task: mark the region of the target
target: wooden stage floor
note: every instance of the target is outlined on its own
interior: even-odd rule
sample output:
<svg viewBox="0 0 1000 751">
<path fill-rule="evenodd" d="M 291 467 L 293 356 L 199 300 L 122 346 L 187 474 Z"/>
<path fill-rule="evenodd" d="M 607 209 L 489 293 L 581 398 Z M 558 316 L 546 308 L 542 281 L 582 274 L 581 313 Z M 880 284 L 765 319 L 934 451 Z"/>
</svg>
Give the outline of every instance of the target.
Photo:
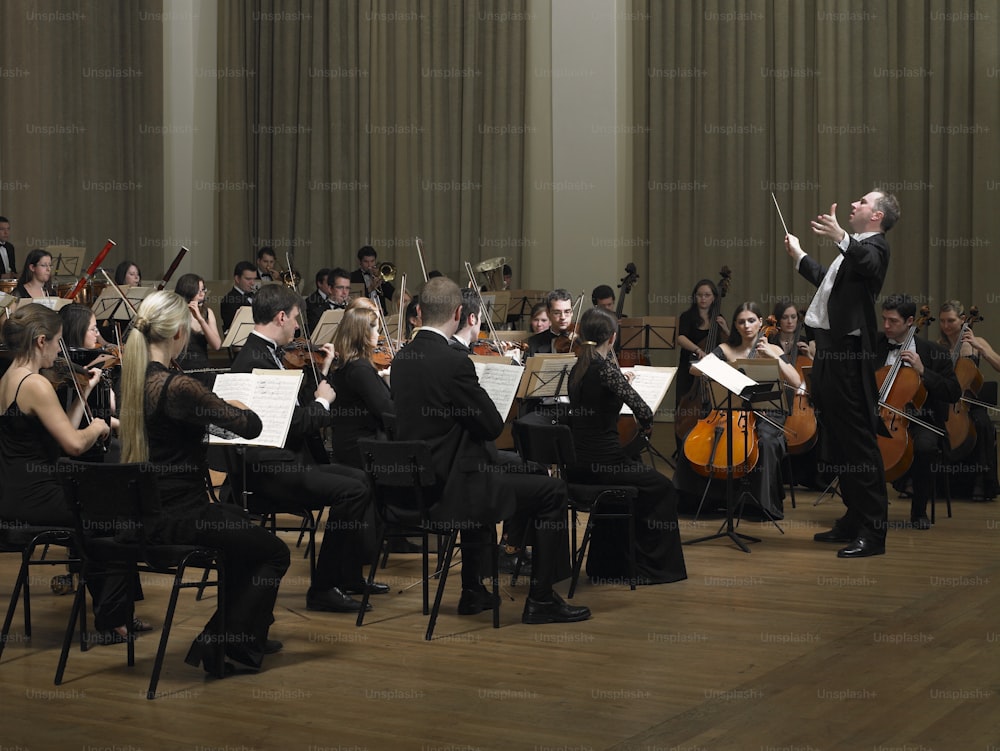
<svg viewBox="0 0 1000 751">
<path fill-rule="evenodd" d="M 412 749 L 416 751 L 619 749 L 666 751 L 871 749 L 875 751 L 1000 751 L 1000 504 L 956 502 L 953 519 L 940 514 L 932 531 L 893 528 L 885 556 L 848 562 L 835 558 L 836 547 L 811 541 L 839 513 L 839 501 L 812 506 L 816 493 L 799 492 L 798 509 L 788 509 L 783 534 L 768 525 L 743 523 L 740 528 L 763 539 L 746 555 L 724 540 L 685 547 L 689 580 L 631 591 L 625 586 L 582 586 L 576 599 L 594 609 L 594 619 L 581 624 L 532 627 L 519 624 L 525 585 L 509 590 L 515 601 L 503 603 L 500 630 L 491 629 L 489 615 L 457 617 L 458 576 L 452 578 L 434 641 L 426 644 L 417 588 L 395 594 L 419 575 L 418 556 L 394 556 L 380 578 L 395 587 L 392 594 L 376 598 L 366 626 L 356 629 L 350 616 L 306 612 L 307 564 L 298 554 L 281 589 L 272 635 L 286 644 L 259 675 L 210 680 L 181 662 L 188 645 L 215 606 L 212 600 L 196 604 L 190 591 L 182 599 L 156 701 L 143 698 L 159 632 L 140 638 L 135 669 L 125 667 L 124 645 L 72 652 L 63 686 L 53 686 L 57 646 L 71 601 L 48 593 L 49 569 L 34 580 L 35 639 L 25 644 L 18 621 L 0 666 L 3 719 L 0 749 L 65 749 L 131 751 L 139 749 L 247 750 Z M 161 578 L 147 579 L 139 613 L 156 623 L 162 618 L 167 591 Z M 17 556 L 0 556 L 0 595 L 5 606 L 15 574 Z M 719 521 L 683 519 L 685 539 L 715 531 Z M 908 502 L 893 500 L 889 516 L 900 525 L 908 515 Z"/>
</svg>

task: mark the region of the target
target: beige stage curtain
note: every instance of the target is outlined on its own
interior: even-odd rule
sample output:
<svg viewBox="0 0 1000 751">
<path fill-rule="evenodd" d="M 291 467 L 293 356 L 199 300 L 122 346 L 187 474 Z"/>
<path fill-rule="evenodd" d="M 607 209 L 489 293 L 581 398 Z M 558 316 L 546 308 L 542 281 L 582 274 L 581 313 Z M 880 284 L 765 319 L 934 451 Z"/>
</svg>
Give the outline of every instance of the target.
<svg viewBox="0 0 1000 751">
<path fill-rule="evenodd" d="M 279 2 L 268 0 L 219 0 L 219 100 L 219 223 L 220 275 L 228 275 L 237 261 L 250 258 L 260 245 L 274 246 L 283 267 L 285 250 L 294 250 L 294 261 L 311 290 L 313 272 L 324 266 L 356 267 L 356 250 L 367 243 L 408 274 L 408 287 L 421 281 L 413 237 L 424 239 L 428 267 L 457 278 L 464 262 L 505 255 L 517 262 L 516 252 L 496 249 L 523 235 L 522 178 L 523 173 L 525 21 L 524 0 L 481 2 L 359 0 Z"/>
<path fill-rule="evenodd" d="M 702 276 L 717 280 L 722 264 L 733 269 L 733 284 L 724 309 L 728 318 L 737 303 L 753 299 L 767 310 L 781 296 L 806 305 L 814 290 L 796 274 L 782 247 L 783 232 L 769 193 L 774 191 L 790 231 L 802 239 L 803 247 L 829 264 L 836 252 L 813 238 L 808 220 L 837 201 L 840 223 L 846 230 L 851 201 L 878 185 L 887 186 L 900 200 L 902 219 L 888 236 L 893 255 L 883 293 L 906 292 L 928 301 L 935 315 L 942 300 L 957 298 L 980 305 L 999 330 L 996 254 L 1000 251 L 1000 6 L 995 2 L 837 2 L 833 0 L 719 0 L 696 3 L 637 1 L 632 4 L 634 118 L 649 129 L 635 138 L 633 231 L 650 242 L 650 313 L 678 313 L 686 307 L 693 283 Z"/>
<path fill-rule="evenodd" d="M 0 5 L 0 214 L 10 219 L 18 271 L 29 249 L 54 245 L 86 247 L 89 262 L 110 237 L 118 243 L 103 265 L 110 270 L 125 258 L 136 260 L 148 278 L 162 272 L 163 186 L 162 3 L 158 0 L 75 0 L 55 1 L 13 0 Z"/>
</svg>

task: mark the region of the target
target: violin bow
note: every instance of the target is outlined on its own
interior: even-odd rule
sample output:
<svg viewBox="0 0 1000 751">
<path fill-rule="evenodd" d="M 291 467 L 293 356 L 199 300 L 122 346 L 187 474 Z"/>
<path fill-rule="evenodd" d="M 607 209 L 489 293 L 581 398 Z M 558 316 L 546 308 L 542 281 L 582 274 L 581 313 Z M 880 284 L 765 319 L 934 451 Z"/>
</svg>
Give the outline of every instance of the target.
<svg viewBox="0 0 1000 751">
<path fill-rule="evenodd" d="M 429 279 L 424 260 L 422 249 L 422 241 L 419 236 L 415 236 L 415 243 L 423 277 L 425 283 L 429 281 Z"/>
<path fill-rule="evenodd" d="M 504 354 L 504 350 L 492 320 L 491 310 L 488 310 L 477 282 L 475 278 L 475 273 L 470 262 L 466 261 L 464 265 L 470 280 L 470 286 L 475 291 L 480 304 L 481 311 L 480 316 L 481 320 L 485 317 L 487 324 L 487 328 L 499 355 Z"/>
</svg>

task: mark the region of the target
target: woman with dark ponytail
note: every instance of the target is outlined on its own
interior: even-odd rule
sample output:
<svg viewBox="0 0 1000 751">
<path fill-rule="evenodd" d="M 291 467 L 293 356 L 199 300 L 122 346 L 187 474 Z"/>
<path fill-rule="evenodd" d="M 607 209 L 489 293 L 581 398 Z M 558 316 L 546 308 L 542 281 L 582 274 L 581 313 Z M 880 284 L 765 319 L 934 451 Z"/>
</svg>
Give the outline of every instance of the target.
<svg viewBox="0 0 1000 751">
<path fill-rule="evenodd" d="M 613 350 L 619 324 L 613 314 L 601 307 L 584 311 L 577 329 L 582 348 L 569 379 L 570 419 L 578 462 L 570 469 L 569 481 L 578 483 L 632 485 L 640 490 L 635 506 L 637 584 L 651 584 L 673 582 L 687 578 L 678 525 L 676 496 L 670 480 L 652 468 L 628 457 L 620 443 L 617 426 L 622 403 L 628 404 L 643 430 L 649 433 L 653 423 L 653 412 L 632 387 L 614 359 Z M 611 525 L 605 520 L 595 526 L 587 564 L 587 573 L 594 580 L 626 580 L 628 576 L 627 536 L 623 525 Z"/>
</svg>

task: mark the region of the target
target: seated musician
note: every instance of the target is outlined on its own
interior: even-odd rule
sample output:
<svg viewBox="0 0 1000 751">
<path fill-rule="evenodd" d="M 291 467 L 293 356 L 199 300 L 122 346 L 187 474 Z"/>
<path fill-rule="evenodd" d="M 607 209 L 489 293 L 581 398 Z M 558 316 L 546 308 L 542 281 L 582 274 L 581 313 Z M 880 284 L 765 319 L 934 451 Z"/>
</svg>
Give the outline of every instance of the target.
<svg viewBox="0 0 1000 751">
<path fill-rule="evenodd" d="M 373 531 L 367 522 L 370 503 L 369 480 L 363 471 L 328 461 L 319 431 L 333 423 L 329 408 L 337 395 L 325 378 L 333 359 L 333 346 L 324 344 L 326 355 L 320 374 L 320 383 L 314 386 L 305 379 L 284 448 L 251 448 L 246 453 L 248 483 L 262 498 L 291 498 L 300 500 L 304 509 L 330 508 L 313 580 L 306 599 L 307 609 L 331 612 L 359 612 L 361 603 L 350 595 L 364 592 L 363 564 L 370 559 L 365 550 Z M 255 369 L 284 369 L 281 348 L 292 340 L 298 326 L 301 298 L 293 289 L 279 285 L 266 285 L 256 293 L 253 303 L 254 328 L 232 365 L 232 372 L 247 373 Z M 372 594 L 384 594 L 390 590 L 385 584 L 374 584 Z"/>
<path fill-rule="evenodd" d="M 263 246 L 257 251 L 256 258 L 256 266 L 257 278 L 259 282 L 270 282 L 277 281 L 275 271 L 276 257 L 274 249 L 269 246 Z"/>
<path fill-rule="evenodd" d="M 565 336 L 572 322 L 573 314 L 572 297 L 568 291 L 562 288 L 553 290 L 546 296 L 547 314 L 550 324 L 549 329 L 531 336 L 528 340 L 528 357 L 537 354 L 550 354 L 556 352 L 554 340 L 561 336 Z"/>
<path fill-rule="evenodd" d="M 279 584 L 291 560 L 286 544 L 252 521 L 241 508 L 208 502 L 205 430 L 211 424 L 249 438 L 261 432 L 260 418 L 242 404 L 223 402 L 196 379 L 167 368 L 185 346 L 191 320 L 188 304 L 174 292 L 158 291 L 148 296 L 140 305 L 124 354 L 122 382 L 122 459 L 127 462 L 152 462 L 157 466 L 162 514 L 152 534 L 156 541 L 167 544 L 199 544 L 219 548 L 225 552 L 225 613 L 215 612 L 189 650 L 185 661 L 220 679 L 236 669 L 226 659 L 251 669 L 260 669 L 264 655 L 280 651 L 282 643 L 267 638 Z"/>
<path fill-rule="evenodd" d="M 11 365 L 0 381 L 0 472 L 4 480 L 0 489 L 0 525 L 13 530 L 22 525 L 74 527 L 74 517 L 54 467 L 61 456 L 80 457 L 110 434 L 110 426 L 102 419 L 96 418 L 86 427 L 79 427 L 84 416 L 84 406 L 74 395 L 68 413 L 63 407 L 51 382 L 41 371 L 51 372 L 59 352 L 63 326 L 60 316 L 48 308 L 32 304 L 19 309 L 3 324 L 3 340 L 12 358 Z M 86 583 L 93 597 L 96 633 L 90 636 L 98 644 L 124 642 L 127 634 L 125 625 L 128 615 L 126 578 L 117 576 L 91 576 Z M 94 368 L 81 388 L 85 400 L 98 383 L 100 372 Z M 134 630 L 148 630 L 148 625 L 142 624 Z"/>
<path fill-rule="evenodd" d="M 995 371 L 1000 372 L 1000 356 L 985 338 L 976 336 L 971 329 L 967 329 L 962 340 L 971 346 L 981 360 L 985 360 Z M 989 478 L 983 482 L 983 487 L 979 493 L 974 485 L 972 495 L 972 501 L 988 501 L 993 499 L 1000 491 L 995 481 L 996 475 L 996 452 L 987 450 L 988 458 L 987 462 Z M 987 430 L 987 435 L 993 435 L 992 424 Z"/>
<path fill-rule="evenodd" d="M 462 296 L 458 285 L 443 276 L 425 283 L 421 293 L 423 327 L 392 364 L 392 393 L 397 419 L 398 440 L 422 440 L 430 443 L 435 473 L 442 492 L 432 509 L 437 520 L 462 527 L 462 592 L 458 612 L 466 616 L 493 609 L 499 604 L 481 582 L 483 543 L 489 539 L 488 527 L 524 508 L 535 535 L 533 575 L 521 622 L 534 624 L 579 621 L 591 617 L 589 608 L 566 604 L 553 589 L 557 562 L 555 552 L 566 535 L 565 487 L 557 478 L 499 471 L 491 445 L 503 428 L 503 420 L 487 393 L 480 386 L 470 358 L 448 345 L 461 320 Z"/>
<path fill-rule="evenodd" d="M 252 305 L 254 294 L 259 284 L 255 265 L 247 261 L 240 261 L 234 268 L 234 287 L 224 295 L 220 302 L 220 313 L 223 325 L 223 331 L 227 332 L 231 326 L 237 312 L 240 307 Z"/>
<path fill-rule="evenodd" d="M 765 407 L 755 421 L 759 456 L 756 466 L 749 475 L 750 489 L 754 504 L 758 506 L 765 519 L 782 519 L 784 494 L 781 476 L 781 461 L 785 453 L 785 439 L 783 433 L 784 411 Z M 729 363 L 748 358 L 777 359 L 779 366 L 781 379 L 786 384 L 796 388 L 802 383 L 800 377 L 779 346 L 770 343 L 761 334 L 762 321 L 760 308 L 753 302 L 743 302 L 734 312 L 729 339 L 716 347 L 712 354 Z M 700 492 L 698 481 L 685 460 L 678 463 L 675 485 L 686 492 Z M 741 434 L 734 431 L 734 440 L 744 441 Z M 725 464 L 724 453 L 720 463 Z"/>
<path fill-rule="evenodd" d="M 617 332 L 617 321 L 613 313 L 600 306 L 583 312 L 579 323 L 580 355 L 569 377 L 570 421 L 578 463 L 570 469 L 569 481 L 577 483 L 635 486 L 640 490 L 635 509 L 636 584 L 656 584 L 687 579 L 677 516 L 677 498 L 671 481 L 654 469 L 628 457 L 621 445 L 617 428 L 622 404 L 629 404 L 642 431 L 651 432 L 654 414 L 630 384 L 630 379 L 623 374 L 614 358 L 613 347 Z M 587 564 L 587 574 L 594 580 L 610 579 L 621 580 L 628 576 L 627 535 L 614 533 L 615 528 L 606 521 L 594 528 Z"/>
<path fill-rule="evenodd" d="M 175 292 L 182 297 L 188 306 L 191 317 L 190 335 L 186 347 L 178 357 L 177 362 L 186 371 L 201 371 L 191 374 L 210 388 L 214 380 L 215 372 L 210 372 L 209 350 L 218 351 L 222 344 L 222 338 L 218 330 L 214 312 L 205 304 L 206 288 L 204 279 L 196 274 L 188 273 L 181 276 L 176 283 Z"/>
<path fill-rule="evenodd" d="M 334 428 L 332 442 L 333 458 L 338 463 L 362 469 L 363 463 L 358 447 L 358 440 L 364 438 L 385 438 L 384 414 L 391 413 L 393 407 L 389 389 L 389 371 L 379 372 L 374 365 L 373 356 L 379 340 L 379 321 L 376 313 L 368 308 L 357 306 L 346 311 L 336 332 L 333 344 L 338 354 L 338 364 L 332 375 L 332 384 L 336 394 L 336 401 L 331 407 Z"/>
<path fill-rule="evenodd" d="M 530 312 L 530 316 L 529 331 L 533 334 L 538 334 L 548 330 L 550 327 L 550 322 L 548 316 L 548 307 L 547 302 L 542 301 L 533 305 Z"/>
<path fill-rule="evenodd" d="M 365 245 L 357 251 L 357 258 L 360 266 L 350 274 L 350 283 L 355 284 L 365 284 L 365 297 L 376 293 L 381 301 L 383 311 L 388 311 L 387 303 L 392 299 L 395 289 L 391 282 L 384 280 L 379 270 L 376 250 L 371 246 Z"/>
<path fill-rule="evenodd" d="M 729 336 L 729 324 L 721 314 L 716 317 L 715 321 L 711 321 L 711 312 L 720 294 L 718 288 L 714 282 L 708 279 L 702 279 L 697 282 L 692 292 L 690 307 L 679 316 L 676 341 L 677 347 L 681 350 L 675 384 L 675 415 L 680 408 L 682 399 L 689 394 L 696 380 L 696 376 L 691 372 L 691 365 L 706 354 L 703 349 L 713 323 L 717 326 L 721 339 Z"/>
<path fill-rule="evenodd" d="M 115 284 L 123 288 L 135 287 L 141 285 L 141 272 L 140 268 L 134 261 L 128 260 L 124 260 L 116 266 L 114 276 Z"/>
<path fill-rule="evenodd" d="M 907 405 L 906 412 L 943 432 L 949 404 L 958 400 L 961 393 L 948 350 L 943 347 L 920 336 L 914 336 L 908 349 L 904 351 L 901 347 L 916 317 L 916 306 L 912 299 L 903 295 L 891 295 L 882 302 L 883 335 L 876 339 L 876 365 L 892 367 L 898 360 L 918 374 L 927 394 L 927 399 L 920 409 Z M 909 426 L 910 437 L 913 442 L 913 458 L 909 473 L 895 482 L 894 487 L 902 487 L 908 476 L 912 483 L 910 522 L 915 529 L 930 530 L 931 524 L 925 511 L 932 491 L 934 466 L 938 464 L 936 456 L 948 439 L 910 421 Z"/>
<path fill-rule="evenodd" d="M 959 472 L 952 476 L 951 492 L 955 493 L 962 480 L 972 479 L 969 495 L 973 501 L 988 501 L 997 494 L 997 465 L 995 431 L 987 409 L 980 404 L 968 404 L 968 416 L 976 433 L 975 443 L 970 453 L 960 456 L 952 456 L 953 468 Z M 960 301 L 954 300 L 942 303 L 937 317 L 941 336 L 937 342 L 952 352 L 952 359 L 957 371 L 959 358 L 969 358 L 978 369 L 982 349 L 992 350 L 984 339 L 975 337 L 970 329 L 963 333 L 962 328 L 967 319 L 964 307 Z"/>
<path fill-rule="evenodd" d="M 615 294 L 613 288 L 607 284 L 603 284 L 593 288 L 591 299 L 594 307 L 601 307 L 613 313 L 615 312 Z"/>
<path fill-rule="evenodd" d="M 36 249 L 29 252 L 24 262 L 17 284 L 12 293 L 17 298 L 33 298 L 44 297 L 54 293 L 50 287 L 53 261 L 51 254 L 46 250 Z"/>
</svg>

